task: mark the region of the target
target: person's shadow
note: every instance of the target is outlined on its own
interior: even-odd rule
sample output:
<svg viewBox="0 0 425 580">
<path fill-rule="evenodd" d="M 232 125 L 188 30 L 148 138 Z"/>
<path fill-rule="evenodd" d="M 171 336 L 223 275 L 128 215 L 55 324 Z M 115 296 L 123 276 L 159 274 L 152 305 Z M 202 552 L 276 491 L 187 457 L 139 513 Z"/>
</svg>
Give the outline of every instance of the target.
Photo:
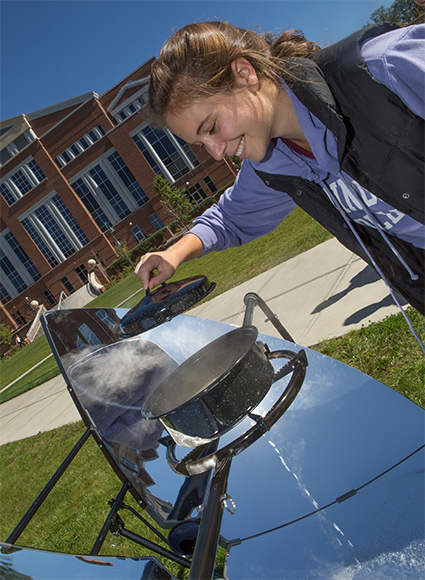
<svg viewBox="0 0 425 580">
<path fill-rule="evenodd" d="M 332 305 L 345 296 L 351 291 L 356 288 L 359 288 L 378 281 L 380 277 L 371 266 L 366 265 L 364 269 L 362 270 L 351 279 L 348 287 L 344 290 L 332 296 L 315 307 L 312 314 L 317 314 Z M 387 296 L 380 301 L 368 305 L 354 313 L 344 321 L 344 325 L 348 325 L 360 322 L 370 316 L 381 308 L 393 305 L 394 301 L 389 293 Z M 396 296 L 400 304 L 403 306 L 407 304 L 406 300 L 396 293 Z"/>
</svg>

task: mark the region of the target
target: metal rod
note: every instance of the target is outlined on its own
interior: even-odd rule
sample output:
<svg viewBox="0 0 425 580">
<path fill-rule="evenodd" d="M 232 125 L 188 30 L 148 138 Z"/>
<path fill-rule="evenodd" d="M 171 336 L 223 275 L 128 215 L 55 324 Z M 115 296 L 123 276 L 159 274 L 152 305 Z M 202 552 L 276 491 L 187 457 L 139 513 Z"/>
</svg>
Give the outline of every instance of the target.
<svg viewBox="0 0 425 580">
<path fill-rule="evenodd" d="M 220 530 L 223 512 L 223 497 L 226 492 L 228 477 L 232 460 L 232 455 L 228 454 L 217 466 L 213 475 L 207 501 L 203 512 L 189 575 L 189 580 L 205 580 L 213 578 L 217 550 Z"/>
<path fill-rule="evenodd" d="M 255 293 L 247 293 L 244 298 L 244 302 L 246 306 L 245 314 L 242 326 L 246 327 L 247 326 L 251 326 L 252 324 L 254 308 L 256 306 L 258 297 Z"/>
<path fill-rule="evenodd" d="M 248 307 L 252 308 L 251 304 L 258 305 L 267 317 L 267 318 L 275 327 L 283 338 L 295 344 L 295 341 L 289 333 L 281 323 L 278 318 L 268 306 L 261 297 L 254 293 L 249 293 L 244 297 L 244 301 L 247 306 L 247 310 L 245 316 L 246 318 L 248 314 Z M 252 321 L 252 313 L 250 313 L 251 319 Z M 245 327 L 245 319 L 243 324 Z"/>
<path fill-rule="evenodd" d="M 121 506 L 124 499 L 125 495 L 131 485 L 128 481 L 124 481 L 120 491 L 113 502 L 110 510 L 107 517 L 97 538 L 89 555 L 98 555 L 101 548 L 108 532 L 110 528 L 112 522 Z"/>
<path fill-rule="evenodd" d="M 153 542 L 152 542 L 125 528 L 120 528 L 120 535 L 154 552 L 169 559 L 186 568 L 191 568 L 191 561 L 179 556 L 175 554 L 169 550 Z"/>
<path fill-rule="evenodd" d="M 6 540 L 6 543 L 14 544 L 23 531 L 44 501 L 48 495 L 82 447 L 92 432 L 91 428 L 88 428 L 79 440 L 43 489 L 15 528 Z"/>
</svg>

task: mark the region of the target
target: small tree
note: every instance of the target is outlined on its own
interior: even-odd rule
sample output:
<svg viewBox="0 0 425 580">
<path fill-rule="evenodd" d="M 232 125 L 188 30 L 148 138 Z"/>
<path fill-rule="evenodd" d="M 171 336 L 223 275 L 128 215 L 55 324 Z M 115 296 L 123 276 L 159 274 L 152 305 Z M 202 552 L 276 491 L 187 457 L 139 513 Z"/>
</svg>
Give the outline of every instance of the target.
<svg viewBox="0 0 425 580">
<path fill-rule="evenodd" d="M 0 344 L 11 344 L 12 340 L 12 333 L 11 329 L 7 326 L 3 324 L 0 324 Z"/>
<path fill-rule="evenodd" d="M 154 181 L 154 187 L 160 198 L 166 212 L 180 223 L 185 230 L 189 229 L 187 227 L 191 220 L 191 216 L 194 206 L 190 200 L 187 197 L 184 189 L 179 189 L 169 184 L 168 180 L 161 175 L 157 175 Z"/>
<path fill-rule="evenodd" d="M 411 0 L 395 0 L 389 7 L 379 6 L 371 15 L 369 21 L 371 23 L 373 22 L 378 23 L 384 21 L 389 22 L 393 22 L 399 25 L 404 25 L 409 23 L 419 16 L 424 13 L 424 9 Z"/>
</svg>

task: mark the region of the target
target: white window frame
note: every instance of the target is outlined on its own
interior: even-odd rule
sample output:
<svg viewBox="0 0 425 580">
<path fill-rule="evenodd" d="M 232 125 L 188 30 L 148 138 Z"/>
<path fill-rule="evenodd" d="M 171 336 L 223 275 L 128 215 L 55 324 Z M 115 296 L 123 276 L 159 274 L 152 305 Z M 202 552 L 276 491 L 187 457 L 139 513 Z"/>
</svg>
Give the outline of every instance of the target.
<svg viewBox="0 0 425 580">
<path fill-rule="evenodd" d="M 58 161 L 62 168 L 75 159 L 79 154 L 83 153 L 92 146 L 105 135 L 99 130 L 99 124 L 90 129 L 87 133 L 83 135 L 68 147 L 56 156 L 56 161 Z M 84 138 L 88 143 L 88 147 L 84 148 L 79 141 Z M 94 132 L 98 138 L 95 142 L 89 135 L 90 132 Z M 71 149 L 74 145 L 80 151 L 77 156 Z M 62 154 L 66 153 L 70 157 L 70 161 L 66 161 Z"/>
<path fill-rule="evenodd" d="M 5 238 L 8 233 L 10 233 L 10 229 L 8 228 L 0 233 L 1 246 L 4 253 L 7 257 L 12 263 L 16 270 L 23 280 L 28 287 L 34 284 L 34 280 L 20 260 L 17 257 L 15 253 Z M 7 290 L 10 295 L 14 297 L 18 295 L 18 293 L 12 284 L 9 280 L 8 277 L 2 276 L 2 284 Z M 13 289 L 13 293 L 12 294 L 9 288 L 9 284 Z"/>
<path fill-rule="evenodd" d="M 139 207 L 131 194 L 128 190 L 126 186 L 110 163 L 108 157 L 117 152 L 113 147 L 106 153 L 87 166 L 80 172 L 74 176 L 70 182 L 73 187 L 73 183 L 80 179 L 84 182 L 91 192 L 96 198 L 101 208 L 113 225 L 123 220 L 117 213 L 105 196 L 89 172 L 99 164 L 130 210 L 130 214 L 139 209 Z"/>
<path fill-rule="evenodd" d="M 130 134 L 131 139 L 137 135 L 143 142 L 145 146 L 153 157 L 154 157 L 164 177 L 172 184 L 177 181 L 168 170 L 147 138 L 143 135 L 142 131 L 150 126 L 149 123 L 145 122 L 133 131 Z M 175 137 L 172 132 L 165 128 L 161 131 L 165 132 L 172 142 L 181 157 L 182 157 L 188 168 L 188 172 L 196 168 L 190 160 Z"/>
<path fill-rule="evenodd" d="M 25 160 L 8 172 L 5 176 L 1 178 L 0 183 L 6 185 L 15 199 L 15 202 L 18 201 L 27 194 L 22 194 L 18 186 L 13 182 L 12 177 L 14 175 L 19 171 L 23 171 L 22 172 L 32 186 L 31 191 L 41 183 L 45 180 L 39 181 L 33 172 L 27 164 L 31 161 L 37 161 L 31 156 L 25 159 Z"/>
<path fill-rule="evenodd" d="M 45 226 L 35 214 L 35 211 L 45 205 L 53 215 L 58 224 L 68 239 L 71 245 L 73 245 L 76 252 L 84 247 L 76 235 L 72 230 L 64 217 L 56 207 L 52 200 L 53 197 L 57 195 L 57 191 L 52 191 L 49 195 L 45 197 L 33 206 L 19 217 L 20 222 L 27 218 L 32 224 L 51 252 L 58 262 L 61 263 L 68 259 L 63 253 Z"/>
</svg>

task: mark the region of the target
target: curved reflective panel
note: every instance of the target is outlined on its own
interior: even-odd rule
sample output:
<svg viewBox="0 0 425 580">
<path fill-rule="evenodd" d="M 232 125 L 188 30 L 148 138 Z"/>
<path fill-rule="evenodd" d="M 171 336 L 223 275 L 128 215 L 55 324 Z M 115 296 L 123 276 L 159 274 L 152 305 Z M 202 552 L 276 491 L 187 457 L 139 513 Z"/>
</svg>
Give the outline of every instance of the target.
<svg viewBox="0 0 425 580">
<path fill-rule="evenodd" d="M 1 550 L 0 555 L 0 578 L 10 580 L 143 580 L 170 580 L 174 578 L 155 557 L 124 558 L 120 557 L 77 555 L 73 555 L 22 548 L 11 547 L 5 544 L 0 543 Z"/>
<path fill-rule="evenodd" d="M 306 379 L 294 403 L 278 422 L 254 444 L 233 459 L 227 489 L 237 508 L 233 516 L 225 510 L 221 528 L 222 544 L 229 549 L 228 574 L 229 579 L 374 578 L 416 578 L 425 573 L 424 526 L 424 453 L 424 411 L 386 386 L 347 366 L 306 348 L 308 363 Z M 119 403 L 132 407 L 123 411 L 136 413 L 142 396 L 151 383 L 137 380 L 143 366 L 138 368 L 137 352 L 158 352 L 168 364 L 180 364 L 204 346 L 234 328 L 228 325 L 181 315 L 135 339 L 120 339 L 119 323 L 125 312 L 112 309 L 86 309 L 82 311 L 63 311 L 46 315 L 47 333 L 70 388 L 74 391 L 71 365 L 81 370 L 83 359 L 102 361 L 102 351 L 115 350 L 121 354 L 114 366 L 124 370 L 131 366 L 133 375 L 128 388 L 113 381 Z M 172 472 L 166 461 L 166 450 L 156 437 L 145 450 L 141 439 L 104 440 L 118 466 L 147 502 L 147 509 L 164 528 L 185 519 L 203 499 L 207 480 L 201 478 L 194 501 L 183 509 L 184 502 L 193 492 L 190 481 Z M 289 378 L 285 377 L 275 383 L 253 413 L 264 415 L 286 387 Z M 112 437 L 83 395 L 87 381 L 82 381 L 82 391 L 74 396 L 83 401 L 89 417 L 99 431 Z M 219 446 L 224 446 L 249 428 L 253 420 L 247 418 L 220 439 Z M 257 337 L 272 350 L 294 349 L 294 344 L 262 334 Z M 120 346 L 122 341 L 136 340 L 130 347 Z M 272 360 L 275 371 L 283 363 Z M 188 450 L 177 449 L 182 458 Z M 77 392 L 78 377 L 73 377 Z M 116 408 L 114 421 L 120 417 Z"/>
</svg>

